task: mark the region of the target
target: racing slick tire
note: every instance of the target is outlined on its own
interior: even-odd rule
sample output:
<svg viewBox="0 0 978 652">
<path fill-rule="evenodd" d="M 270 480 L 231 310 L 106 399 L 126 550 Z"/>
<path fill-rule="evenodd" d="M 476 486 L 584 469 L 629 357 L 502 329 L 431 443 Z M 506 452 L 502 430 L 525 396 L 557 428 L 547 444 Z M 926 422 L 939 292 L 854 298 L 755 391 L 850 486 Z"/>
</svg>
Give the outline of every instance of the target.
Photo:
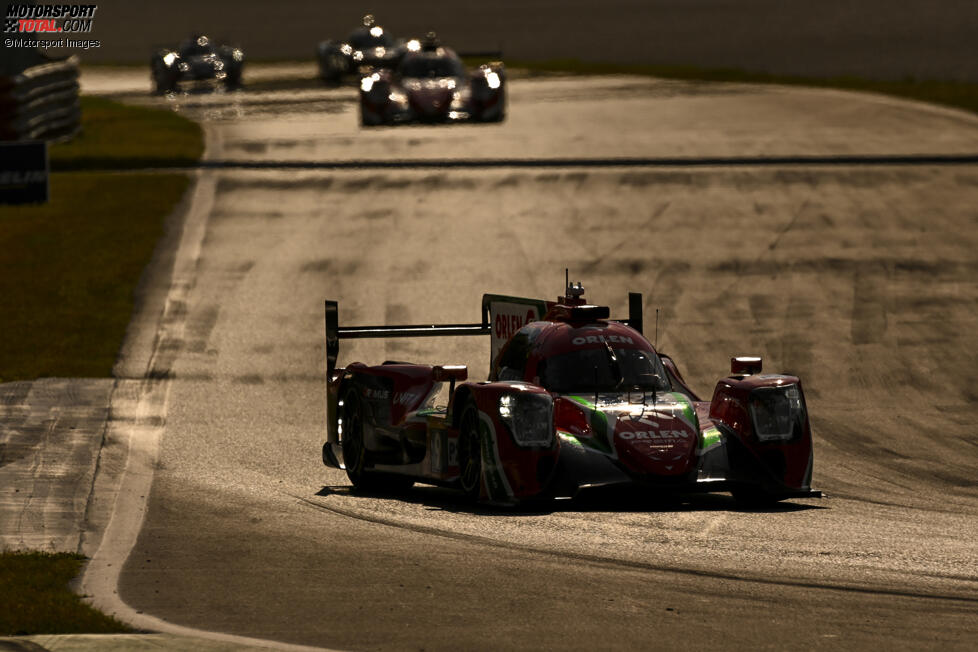
<svg viewBox="0 0 978 652">
<path fill-rule="evenodd" d="M 344 395 L 343 410 L 343 437 L 341 441 L 345 468 L 348 476 L 356 491 L 367 493 L 398 493 L 408 490 L 414 483 L 412 479 L 403 476 L 373 472 L 365 469 L 368 457 L 363 434 L 364 417 L 363 406 L 356 387 L 350 387 Z"/>
<path fill-rule="evenodd" d="M 473 499 L 478 499 L 481 493 L 483 472 L 482 447 L 478 411 L 474 401 L 469 401 L 463 410 L 460 422 L 458 446 L 458 461 L 460 470 L 459 483 L 465 494 Z"/>
<path fill-rule="evenodd" d="M 154 91 L 156 94 L 163 95 L 177 91 L 177 80 L 173 75 L 164 70 L 153 72 Z"/>
</svg>

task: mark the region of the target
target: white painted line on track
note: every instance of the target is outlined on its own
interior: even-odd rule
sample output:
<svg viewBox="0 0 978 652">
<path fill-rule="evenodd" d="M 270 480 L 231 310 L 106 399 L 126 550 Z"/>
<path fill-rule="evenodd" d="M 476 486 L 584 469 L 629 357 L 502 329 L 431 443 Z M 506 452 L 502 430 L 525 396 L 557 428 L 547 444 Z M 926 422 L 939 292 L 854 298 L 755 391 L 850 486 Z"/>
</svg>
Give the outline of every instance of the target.
<svg viewBox="0 0 978 652">
<path fill-rule="evenodd" d="M 208 220 L 213 208 L 216 180 L 212 172 L 200 171 L 196 175 L 192 199 L 185 220 L 174 264 L 172 280 L 164 311 L 144 378 L 133 380 L 119 379 L 113 391 L 109 438 L 126 443 L 125 461 L 109 521 L 98 547 L 87 566 L 81 582 L 81 591 L 93 606 L 140 629 L 223 642 L 243 647 L 304 651 L 324 649 L 183 627 L 137 611 L 124 602 L 118 591 L 121 572 L 137 540 L 144 521 L 164 430 L 171 386 L 170 365 L 167 343 L 181 339 L 185 327 L 186 305 L 195 284 L 195 275 Z M 219 152 L 221 148 L 215 130 L 205 128 L 206 150 Z"/>
</svg>

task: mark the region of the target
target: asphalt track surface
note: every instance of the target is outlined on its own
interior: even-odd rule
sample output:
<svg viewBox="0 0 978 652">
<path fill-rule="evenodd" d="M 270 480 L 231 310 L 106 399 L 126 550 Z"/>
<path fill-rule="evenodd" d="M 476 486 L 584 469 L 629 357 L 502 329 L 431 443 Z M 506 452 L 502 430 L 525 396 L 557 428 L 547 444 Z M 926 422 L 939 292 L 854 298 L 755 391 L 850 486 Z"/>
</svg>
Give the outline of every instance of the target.
<svg viewBox="0 0 978 652">
<path fill-rule="evenodd" d="M 173 238 L 173 282 L 161 321 L 146 336 L 152 355 L 127 370 L 153 378 L 136 393 L 137 415 L 122 424 L 154 473 L 144 522 L 120 578 L 119 595 L 133 610 L 182 626 L 304 645 L 363 650 L 778 648 L 973 649 L 978 638 L 978 443 L 973 424 L 978 286 L 978 166 L 851 164 L 846 156 L 969 156 L 978 152 L 978 120 L 962 113 L 873 96 L 827 91 L 681 83 L 624 78 L 551 78 L 513 82 L 508 120 L 501 125 L 359 130 L 350 89 L 254 92 L 138 100 L 172 105 L 208 126 L 208 160 L 270 163 L 406 159 L 576 159 L 818 156 L 838 161 L 821 165 L 729 165 L 378 169 L 202 169 L 181 238 Z M 761 354 L 767 368 L 803 377 L 816 439 L 814 484 L 828 495 L 760 511 L 741 509 L 726 495 L 674 499 L 612 495 L 503 511 L 471 506 L 450 491 L 421 486 L 398 498 L 351 494 L 345 474 L 320 464 L 324 417 L 322 300 L 338 299 L 341 324 L 477 321 L 482 292 L 551 297 L 561 292 L 565 266 L 586 286 L 588 297 L 624 315 L 627 290 L 644 292 L 646 333 L 676 359 L 690 384 L 707 397 L 735 354 Z M 468 364 L 472 378 L 486 374 L 488 343 L 476 338 L 344 343 L 340 362 L 398 359 Z"/>
</svg>

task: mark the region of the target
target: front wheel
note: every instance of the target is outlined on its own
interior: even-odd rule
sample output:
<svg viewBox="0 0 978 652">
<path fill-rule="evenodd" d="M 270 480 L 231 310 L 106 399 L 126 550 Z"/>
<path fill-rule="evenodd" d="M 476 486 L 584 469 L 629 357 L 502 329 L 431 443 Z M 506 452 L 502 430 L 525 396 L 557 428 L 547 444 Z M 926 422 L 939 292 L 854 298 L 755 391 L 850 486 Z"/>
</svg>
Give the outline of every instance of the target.
<svg viewBox="0 0 978 652">
<path fill-rule="evenodd" d="M 463 409 L 460 425 L 458 448 L 458 458 L 460 469 L 459 483 L 463 491 L 469 496 L 477 499 L 481 493 L 483 470 L 482 447 L 478 410 L 475 404 L 471 402 Z"/>
</svg>

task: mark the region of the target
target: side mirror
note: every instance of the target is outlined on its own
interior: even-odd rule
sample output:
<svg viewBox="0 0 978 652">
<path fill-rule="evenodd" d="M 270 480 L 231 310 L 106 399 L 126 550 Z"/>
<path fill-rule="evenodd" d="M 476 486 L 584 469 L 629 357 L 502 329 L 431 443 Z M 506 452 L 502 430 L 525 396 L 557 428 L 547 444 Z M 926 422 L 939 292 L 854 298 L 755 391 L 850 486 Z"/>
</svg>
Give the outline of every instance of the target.
<svg viewBox="0 0 978 652">
<path fill-rule="evenodd" d="M 467 366 L 463 365 L 441 365 L 433 367 L 433 379 L 435 382 L 456 381 L 463 381 L 467 379 Z"/>
<path fill-rule="evenodd" d="M 739 356 L 731 359 L 731 375 L 752 375 L 760 373 L 762 369 L 762 358 L 758 356 Z"/>
<path fill-rule="evenodd" d="M 433 367 L 432 373 L 434 382 L 441 382 L 450 381 L 448 411 L 451 414 L 454 399 L 455 387 L 457 381 L 463 381 L 467 379 L 467 366 L 463 365 L 440 365 Z"/>
</svg>

